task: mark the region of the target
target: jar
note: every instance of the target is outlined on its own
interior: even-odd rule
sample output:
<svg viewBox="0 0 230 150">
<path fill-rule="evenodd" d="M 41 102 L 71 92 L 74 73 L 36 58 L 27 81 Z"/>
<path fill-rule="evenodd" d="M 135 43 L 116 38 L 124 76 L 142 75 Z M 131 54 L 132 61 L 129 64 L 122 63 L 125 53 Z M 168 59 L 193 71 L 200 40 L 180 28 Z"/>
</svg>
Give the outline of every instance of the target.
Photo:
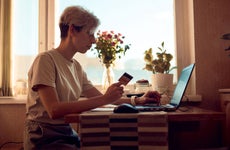
<svg viewBox="0 0 230 150">
<path fill-rule="evenodd" d="M 23 80 L 18 80 L 17 82 L 16 80 L 15 91 L 15 96 L 22 96 L 27 95 L 27 82 Z"/>
<path fill-rule="evenodd" d="M 135 87 L 135 93 L 144 93 L 150 90 L 150 85 L 148 81 L 149 80 L 146 80 L 142 79 L 144 80 L 139 80 L 135 83 L 134 87 L 135 85 L 134 89 Z"/>
</svg>

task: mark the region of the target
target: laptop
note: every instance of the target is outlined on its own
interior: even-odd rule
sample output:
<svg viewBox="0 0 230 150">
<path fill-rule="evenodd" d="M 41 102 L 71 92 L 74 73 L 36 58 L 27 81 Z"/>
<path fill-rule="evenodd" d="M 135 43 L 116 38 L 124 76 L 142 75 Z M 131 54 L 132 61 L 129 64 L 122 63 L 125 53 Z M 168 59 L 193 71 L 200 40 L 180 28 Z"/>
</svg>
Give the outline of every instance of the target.
<svg viewBox="0 0 230 150">
<path fill-rule="evenodd" d="M 177 84 L 175 88 L 174 92 L 169 104 L 161 105 L 156 106 L 152 105 L 134 106 L 140 111 L 173 111 L 177 110 L 182 100 L 187 87 L 193 71 L 195 66 L 195 64 L 190 64 L 190 65 L 184 68 L 181 73 Z"/>
</svg>

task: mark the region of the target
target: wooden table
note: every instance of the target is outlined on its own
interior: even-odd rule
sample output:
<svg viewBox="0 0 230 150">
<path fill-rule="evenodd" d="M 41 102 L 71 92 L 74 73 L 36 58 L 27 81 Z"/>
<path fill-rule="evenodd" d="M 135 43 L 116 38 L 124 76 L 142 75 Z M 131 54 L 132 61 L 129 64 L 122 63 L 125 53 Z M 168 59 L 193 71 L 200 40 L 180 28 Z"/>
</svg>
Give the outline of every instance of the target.
<svg viewBox="0 0 230 150">
<path fill-rule="evenodd" d="M 174 121 L 172 122 L 179 121 L 192 121 L 211 120 L 224 120 L 226 114 L 223 112 L 215 111 L 204 109 L 197 107 L 183 107 L 174 112 L 167 112 L 169 122 L 170 121 Z M 94 112 L 88 111 L 90 112 L 85 112 L 81 114 L 70 114 L 65 116 L 65 119 L 66 123 L 80 123 L 80 117 L 81 115 L 90 114 L 96 114 L 94 115 L 101 114 L 109 114 L 113 113 L 109 111 L 102 112 L 96 111 L 92 111 Z M 151 113 L 157 113 L 155 112 L 148 112 Z M 143 112 L 139 114 L 144 114 L 144 112 Z"/>
<path fill-rule="evenodd" d="M 144 112 L 133 114 L 128 113 L 120 114 L 115 114 L 111 111 L 103 112 L 85 112 L 81 114 L 71 114 L 64 117 L 67 123 L 80 123 L 79 133 L 81 137 L 82 146 L 82 150 L 90 150 L 95 148 L 104 150 L 117 149 L 125 149 L 130 148 L 134 150 L 136 149 L 143 150 L 153 149 L 161 150 L 176 149 L 173 143 L 168 142 L 168 138 L 174 138 L 172 131 L 169 131 L 174 128 L 169 126 L 176 126 L 172 123 L 182 122 L 186 122 L 195 125 L 199 125 L 199 122 L 205 120 L 217 120 L 221 121 L 225 120 L 225 113 L 202 109 L 197 107 L 182 107 L 174 112 Z"/>
</svg>

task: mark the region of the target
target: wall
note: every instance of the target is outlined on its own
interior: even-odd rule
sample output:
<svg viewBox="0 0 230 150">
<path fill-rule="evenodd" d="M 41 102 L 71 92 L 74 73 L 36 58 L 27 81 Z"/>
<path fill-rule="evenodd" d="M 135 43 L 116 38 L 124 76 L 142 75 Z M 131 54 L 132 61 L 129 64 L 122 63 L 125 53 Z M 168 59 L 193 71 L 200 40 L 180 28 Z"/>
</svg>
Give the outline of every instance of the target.
<svg viewBox="0 0 230 150">
<path fill-rule="evenodd" d="M 203 100 L 201 106 L 206 108 L 219 109 L 219 96 L 218 89 L 223 88 L 230 88 L 230 68 L 229 70 L 230 60 L 229 53 L 223 50 L 229 46 L 230 46 L 230 41 L 220 39 L 221 36 L 226 33 L 230 33 L 230 10 L 229 12 L 230 4 L 230 0 L 194 0 L 194 29 L 195 51 L 196 73 L 196 92 L 202 95 Z"/>
<path fill-rule="evenodd" d="M 24 124 L 26 109 L 26 97 L 22 97 L 24 98 L 0 98 L 0 147 L 3 142 L 22 142 L 23 140 L 23 136 Z M 77 124 L 71 124 L 71 125 L 77 132 L 78 128 Z"/>
<path fill-rule="evenodd" d="M 0 140 L 3 139 L 5 140 L 3 141 L 20 142 L 22 141 L 23 133 L 23 128 L 25 117 L 25 110 L 26 112 L 25 105 L 25 100 L 18 100 L 10 98 L 10 103 L 5 101 L 9 101 L 9 99 L 0 99 Z"/>
</svg>

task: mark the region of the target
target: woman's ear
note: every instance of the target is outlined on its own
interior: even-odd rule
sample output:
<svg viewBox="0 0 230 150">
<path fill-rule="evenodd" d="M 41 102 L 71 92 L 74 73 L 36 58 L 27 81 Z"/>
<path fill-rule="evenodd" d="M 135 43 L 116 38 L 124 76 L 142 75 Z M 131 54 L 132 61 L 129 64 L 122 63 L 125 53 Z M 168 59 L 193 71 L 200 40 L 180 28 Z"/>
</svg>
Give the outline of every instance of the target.
<svg viewBox="0 0 230 150">
<path fill-rule="evenodd" d="M 75 33 L 76 33 L 73 25 L 70 25 L 68 32 L 69 35 L 71 35 Z"/>
</svg>

